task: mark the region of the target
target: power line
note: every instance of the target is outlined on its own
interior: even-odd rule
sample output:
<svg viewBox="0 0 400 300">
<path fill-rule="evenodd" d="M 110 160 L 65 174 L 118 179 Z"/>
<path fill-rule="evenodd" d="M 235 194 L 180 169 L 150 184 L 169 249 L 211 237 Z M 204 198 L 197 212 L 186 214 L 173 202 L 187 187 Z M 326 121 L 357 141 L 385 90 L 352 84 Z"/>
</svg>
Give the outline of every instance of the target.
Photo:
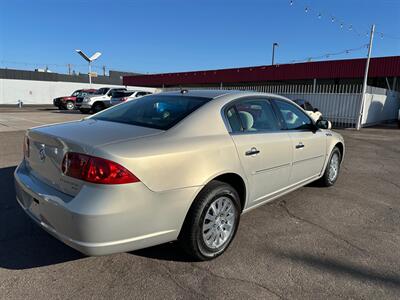
<svg viewBox="0 0 400 300">
<path fill-rule="evenodd" d="M 315 56 L 310 56 L 303 59 L 290 60 L 289 62 L 291 63 L 308 62 L 326 58 L 331 58 L 329 57 L 336 56 L 345 54 L 349 54 L 353 52 L 360 51 L 360 50 L 368 48 L 368 44 L 365 44 L 355 48 L 345 49 L 340 51 L 334 52 L 329 52 L 321 55 Z"/>
<path fill-rule="evenodd" d="M 290 0 L 289 3 L 290 7 L 298 7 L 303 9 L 306 14 L 315 16 L 319 19 L 327 19 L 330 23 L 334 24 L 338 24 L 339 28 L 345 30 L 346 28 L 348 32 L 351 32 L 360 37 L 369 37 L 370 31 L 366 28 L 361 29 L 355 27 L 352 22 L 348 22 L 334 14 L 329 13 L 319 9 L 317 9 L 307 4 L 300 0 Z M 395 36 L 378 31 L 374 32 L 382 39 L 386 38 L 400 40 L 400 37 Z"/>
<path fill-rule="evenodd" d="M 16 65 L 29 66 L 37 68 L 45 66 L 49 67 L 66 68 L 70 74 L 73 68 L 80 68 L 87 67 L 87 65 L 83 64 L 75 64 L 67 63 L 63 64 L 57 63 L 52 63 L 40 62 L 42 63 L 34 62 L 18 61 L 4 60 L 0 60 L 0 64 L 4 66 L 9 65 Z M 99 70 L 103 70 L 105 66 L 101 66 L 93 65 L 93 68 L 95 68 Z M 109 69 L 111 68 L 106 67 Z"/>
</svg>

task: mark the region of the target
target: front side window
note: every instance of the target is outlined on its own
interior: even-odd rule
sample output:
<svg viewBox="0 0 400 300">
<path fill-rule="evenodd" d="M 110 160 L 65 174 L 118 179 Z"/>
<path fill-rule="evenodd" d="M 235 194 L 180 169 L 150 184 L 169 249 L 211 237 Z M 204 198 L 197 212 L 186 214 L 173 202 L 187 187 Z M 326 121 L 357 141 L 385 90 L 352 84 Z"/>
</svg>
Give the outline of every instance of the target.
<svg viewBox="0 0 400 300">
<path fill-rule="evenodd" d="M 275 102 L 280 112 L 287 127 L 287 129 L 292 130 L 310 129 L 312 122 L 311 120 L 305 113 L 295 106 L 285 101 L 279 100 L 275 100 Z"/>
<path fill-rule="evenodd" d="M 114 90 L 112 93 L 112 98 L 120 98 L 127 97 L 131 96 L 134 92 L 135 91 L 124 91 Z"/>
<path fill-rule="evenodd" d="M 97 94 L 101 95 L 105 95 L 109 90 L 109 88 L 101 88 L 97 90 Z"/>
<path fill-rule="evenodd" d="M 153 95 L 133 101 L 129 101 L 124 104 L 113 107 L 96 115 L 91 119 L 99 120 L 122 123 L 165 130 L 167 130 L 176 124 L 197 109 L 209 101 L 211 100 L 208 98 L 184 96 L 167 96 Z"/>
<path fill-rule="evenodd" d="M 231 108 L 227 111 L 226 115 L 231 127 L 233 131 L 238 131 L 253 132 L 272 131 L 279 130 L 280 126 L 274 113 L 272 105 L 269 100 L 263 99 L 244 99 L 237 101 L 234 105 L 235 109 Z"/>
</svg>

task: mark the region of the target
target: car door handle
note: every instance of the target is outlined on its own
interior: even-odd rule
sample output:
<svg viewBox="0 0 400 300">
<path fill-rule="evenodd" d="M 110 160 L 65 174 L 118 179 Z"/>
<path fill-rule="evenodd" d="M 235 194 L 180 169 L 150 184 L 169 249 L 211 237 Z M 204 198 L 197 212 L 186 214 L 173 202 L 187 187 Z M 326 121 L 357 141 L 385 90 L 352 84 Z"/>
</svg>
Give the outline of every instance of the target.
<svg viewBox="0 0 400 300">
<path fill-rule="evenodd" d="M 257 148 L 253 147 L 251 149 L 245 152 L 245 155 L 248 156 L 259 154 L 260 152 Z"/>
<path fill-rule="evenodd" d="M 300 149 L 305 147 L 303 143 L 300 142 L 300 143 L 295 146 L 296 149 Z"/>
</svg>

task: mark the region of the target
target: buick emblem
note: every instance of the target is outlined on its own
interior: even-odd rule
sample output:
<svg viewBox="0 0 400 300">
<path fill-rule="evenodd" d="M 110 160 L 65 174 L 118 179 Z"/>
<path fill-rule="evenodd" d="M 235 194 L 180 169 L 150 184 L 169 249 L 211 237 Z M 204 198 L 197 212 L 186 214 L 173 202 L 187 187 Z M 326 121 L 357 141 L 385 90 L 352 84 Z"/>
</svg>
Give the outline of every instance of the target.
<svg viewBox="0 0 400 300">
<path fill-rule="evenodd" d="M 39 150 L 39 157 L 41 161 L 44 161 L 46 157 L 45 149 L 44 146 Z"/>
</svg>

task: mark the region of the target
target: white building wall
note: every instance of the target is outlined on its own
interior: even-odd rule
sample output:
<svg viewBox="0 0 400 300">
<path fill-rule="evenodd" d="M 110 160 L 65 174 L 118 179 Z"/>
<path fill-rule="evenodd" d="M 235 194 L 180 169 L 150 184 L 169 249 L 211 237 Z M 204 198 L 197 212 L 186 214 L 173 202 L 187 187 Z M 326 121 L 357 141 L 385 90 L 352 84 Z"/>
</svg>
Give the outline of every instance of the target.
<svg viewBox="0 0 400 300">
<path fill-rule="evenodd" d="M 52 104 L 53 99 L 57 97 L 71 95 L 76 89 L 86 89 L 90 88 L 89 83 L 62 82 L 48 81 L 21 80 L 9 79 L 0 79 L 0 104 L 17 104 L 19 99 L 25 104 Z M 124 86 L 119 86 L 103 84 L 92 84 L 92 88 L 96 89 L 107 86 L 108 87 L 122 87 Z M 146 91 L 154 91 L 157 89 L 142 87 L 128 86 L 127 89 L 138 89 Z"/>
<path fill-rule="evenodd" d="M 385 121 L 397 120 L 400 107 L 400 94 L 396 92 L 385 90 L 385 94 L 375 94 L 367 93 L 364 105 L 362 120 L 362 126 L 369 126 L 373 125 L 378 124 Z"/>
</svg>

